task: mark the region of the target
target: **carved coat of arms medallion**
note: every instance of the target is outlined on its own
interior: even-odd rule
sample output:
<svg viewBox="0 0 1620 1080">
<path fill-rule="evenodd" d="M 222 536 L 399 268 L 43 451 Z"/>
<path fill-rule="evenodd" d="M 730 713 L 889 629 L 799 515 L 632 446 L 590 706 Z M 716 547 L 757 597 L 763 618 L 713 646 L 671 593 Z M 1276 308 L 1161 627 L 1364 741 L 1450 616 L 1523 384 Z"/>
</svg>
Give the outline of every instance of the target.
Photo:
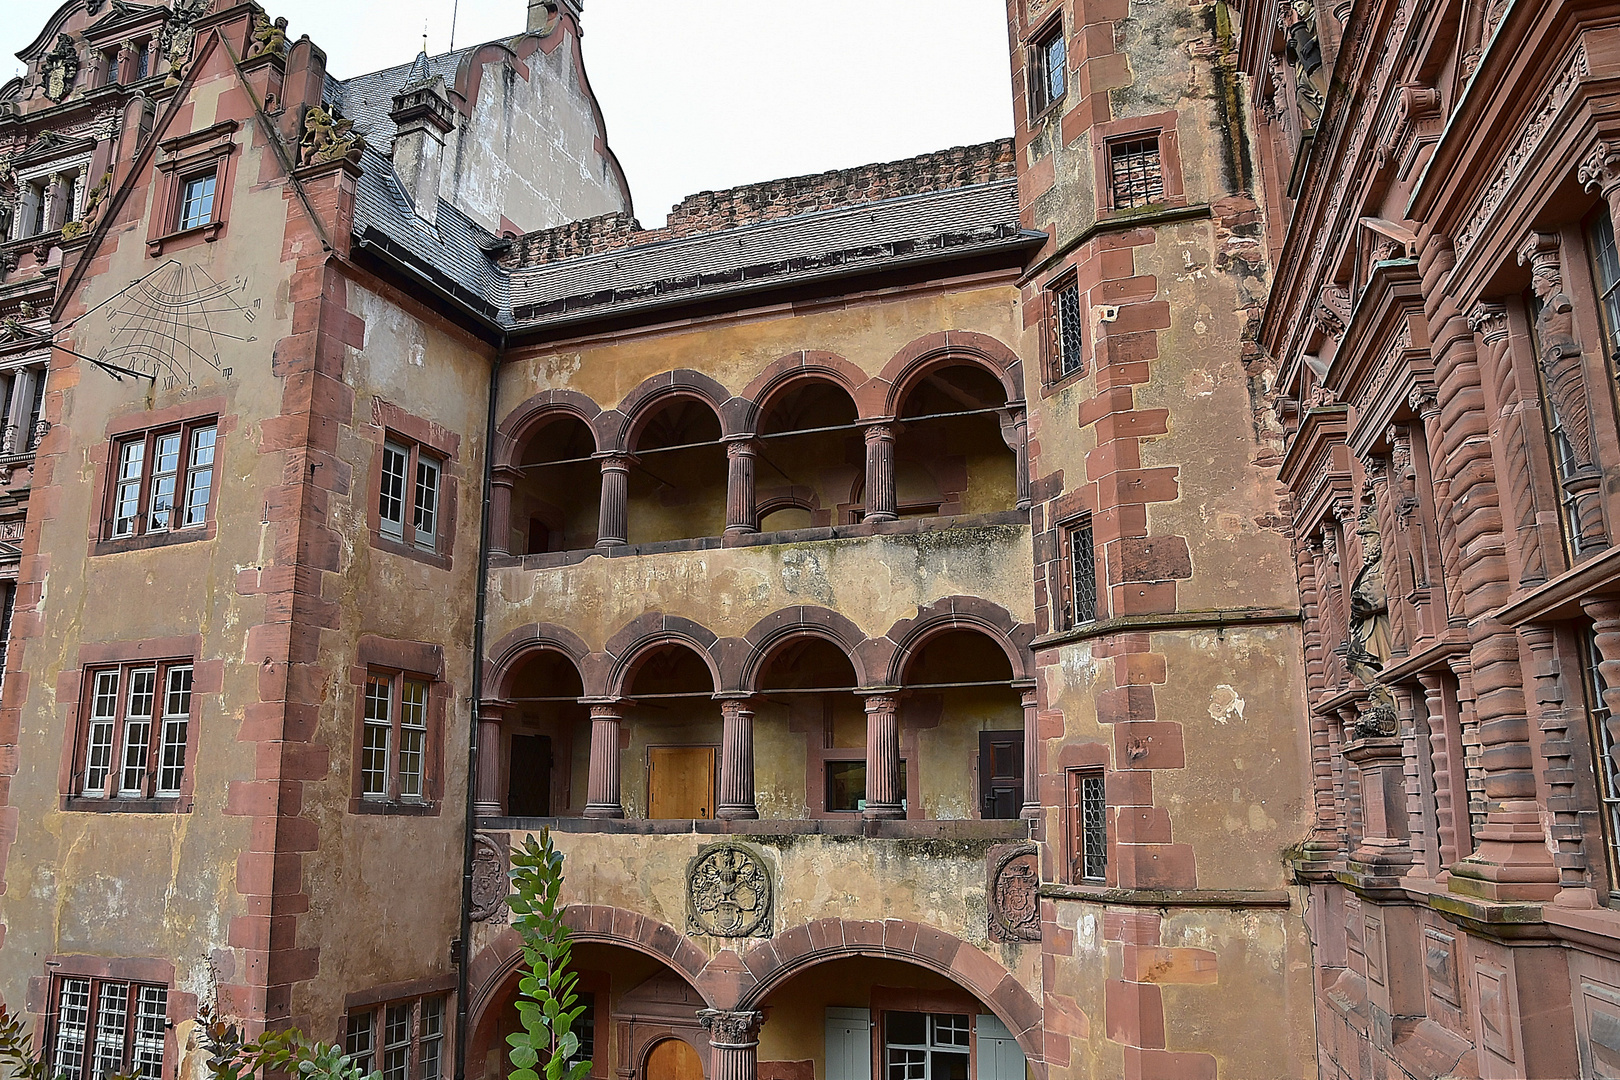
<svg viewBox="0 0 1620 1080">
<path fill-rule="evenodd" d="M 687 877 L 688 893 L 688 932 L 734 938 L 770 935 L 773 891 L 770 870 L 763 856 L 750 848 L 730 842 L 704 847 L 689 864 Z"/>
<path fill-rule="evenodd" d="M 1038 849 L 1032 844 L 1020 844 L 993 849 L 989 856 L 987 891 L 990 936 L 992 940 L 1004 942 L 1027 942 L 1040 940 L 1040 917 L 1039 894 L 1040 877 Z"/>
</svg>

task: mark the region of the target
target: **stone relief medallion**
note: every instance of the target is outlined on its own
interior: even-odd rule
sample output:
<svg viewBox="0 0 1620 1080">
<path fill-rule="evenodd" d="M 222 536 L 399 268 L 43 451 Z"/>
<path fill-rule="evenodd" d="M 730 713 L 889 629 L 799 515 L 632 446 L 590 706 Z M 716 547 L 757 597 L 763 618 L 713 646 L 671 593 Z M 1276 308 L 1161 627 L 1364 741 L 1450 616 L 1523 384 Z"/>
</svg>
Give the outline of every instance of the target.
<svg viewBox="0 0 1620 1080">
<path fill-rule="evenodd" d="M 476 833 L 474 839 L 474 852 L 472 878 L 471 917 L 475 921 L 487 921 L 500 913 L 510 892 L 505 846 L 486 833 Z"/>
<path fill-rule="evenodd" d="M 727 842 L 704 847 L 688 865 L 688 932 L 723 937 L 771 936 L 772 887 L 770 870 L 762 855 L 741 845 Z"/>
<path fill-rule="evenodd" d="M 989 857 L 987 891 L 990 940 L 1004 942 L 1031 942 L 1040 940 L 1040 915 L 1039 894 L 1040 876 L 1038 850 L 1032 843 L 993 848 Z"/>
</svg>

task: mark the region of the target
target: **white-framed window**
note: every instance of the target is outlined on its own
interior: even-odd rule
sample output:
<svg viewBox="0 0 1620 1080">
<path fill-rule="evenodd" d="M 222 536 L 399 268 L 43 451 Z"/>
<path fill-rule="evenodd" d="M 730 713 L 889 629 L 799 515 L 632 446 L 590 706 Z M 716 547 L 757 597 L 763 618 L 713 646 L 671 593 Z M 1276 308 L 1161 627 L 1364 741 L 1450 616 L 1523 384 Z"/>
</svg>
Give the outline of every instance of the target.
<svg viewBox="0 0 1620 1080">
<path fill-rule="evenodd" d="M 116 440 L 113 459 L 114 478 L 107 536 L 113 540 L 206 526 L 212 492 L 217 440 L 217 424 L 212 418 L 171 428 L 123 436 Z"/>
<path fill-rule="evenodd" d="M 970 1080 L 972 1017 L 965 1014 L 939 1013 L 884 1012 L 885 1080 Z"/>
<path fill-rule="evenodd" d="M 360 798 L 370 801 L 424 802 L 429 798 L 429 679 L 397 671 L 368 671 L 365 685 L 360 754 Z"/>
<path fill-rule="evenodd" d="M 438 549 L 443 462 L 438 457 L 416 445 L 388 438 L 383 445 L 379 501 L 379 530 L 384 537 L 430 551 Z"/>
<path fill-rule="evenodd" d="M 179 232 L 209 224 L 213 219 L 217 180 L 217 172 L 211 172 L 182 180 L 180 209 L 176 227 Z"/>
<path fill-rule="evenodd" d="M 445 1059 L 445 1017 L 446 999 L 442 996 L 428 996 L 389 1003 L 350 1013 L 346 1020 L 344 1051 L 363 1075 L 379 1070 L 385 1080 L 443 1080 Z"/>
<path fill-rule="evenodd" d="M 111 799 L 175 798 L 183 793 L 193 700 L 193 666 L 188 660 L 111 666 L 87 671 L 86 721 L 81 726 L 78 753 L 82 766 L 77 794 L 84 798 Z"/>
</svg>

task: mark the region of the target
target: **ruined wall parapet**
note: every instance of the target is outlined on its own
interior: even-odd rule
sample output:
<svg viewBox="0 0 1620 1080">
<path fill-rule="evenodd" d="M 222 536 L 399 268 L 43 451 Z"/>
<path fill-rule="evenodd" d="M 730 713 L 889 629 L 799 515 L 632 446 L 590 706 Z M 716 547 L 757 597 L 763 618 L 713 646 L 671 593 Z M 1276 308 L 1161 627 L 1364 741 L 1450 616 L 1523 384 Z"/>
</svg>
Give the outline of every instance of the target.
<svg viewBox="0 0 1620 1080">
<path fill-rule="evenodd" d="M 1009 179 L 1016 175 L 1013 140 L 1009 138 L 976 145 L 955 147 L 906 159 L 693 194 L 672 209 L 664 228 L 647 230 L 631 214 L 611 213 L 520 236 L 503 261 L 511 268 L 530 266 L 749 225 L 858 204 Z"/>
</svg>

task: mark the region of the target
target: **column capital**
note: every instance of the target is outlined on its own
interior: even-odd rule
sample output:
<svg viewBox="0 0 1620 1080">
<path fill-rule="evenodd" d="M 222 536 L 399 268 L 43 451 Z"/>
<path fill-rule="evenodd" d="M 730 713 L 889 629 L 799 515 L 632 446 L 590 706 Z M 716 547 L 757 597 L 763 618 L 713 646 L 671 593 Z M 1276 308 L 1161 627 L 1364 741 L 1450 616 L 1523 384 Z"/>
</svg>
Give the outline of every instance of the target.
<svg viewBox="0 0 1620 1080">
<path fill-rule="evenodd" d="M 862 698 L 867 712 L 882 711 L 892 711 L 897 709 L 900 692 L 900 688 L 876 688 L 856 690 L 857 696 Z"/>
<path fill-rule="evenodd" d="M 864 422 L 862 426 L 863 436 L 867 442 L 891 441 L 894 437 L 895 418 L 887 417 Z"/>
<path fill-rule="evenodd" d="M 628 452 L 620 451 L 597 452 L 591 456 L 599 462 L 601 468 L 605 470 L 611 469 L 627 471 L 635 461 L 635 454 Z"/>
<path fill-rule="evenodd" d="M 626 702 L 622 699 L 598 700 L 587 700 L 583 702 L 589 706 L 591 718 L 622 720 Z"/>
<path fill-rule="evenodd" d="M 1484 344 L 1489 347 L 1505 339 L 1508 333 L 1507 313 L 1505 305 L 1492 301 L 1480 301 L 1471 308 L 1468 314 L 1468 322 L 1471 329 L 1479 336 Z"/>
<path fill-rule="evenodd" d="M 478 709 L 478 719 L 498 722 L 507 718 L 515 709 L 515 705 L 511 702 L 499 699 L 484 699 L 479 702 Z"/>
<path fill-rule="evenodd" d="M 743 456 L 756 456 L 759 448 L 756 436 L 750 433 L 724 437 L 722 440 L 728 455 L 732 457 Z"/>
<path fill-rule="evenodd" d="M 1578 179 L 1584 190 L 1600 190 L 1606 197 L 1620 185 L 1620 140 L 1606 139 L 1597 139 L 1582 159 L 1578 171 Z"/>
<path fill-rule="evenodd" d="M 715 699 L 719 702 L 723 715 L 739 715 L 743 713 L 753 713 L 755 709 L 755 698 L 751 695 L 716 695 Z"/>
<path fill-rule="evenodd" d="M 706 1009 L 698 1011 L 699 1024 L 710 1033 L 710 1047 L 729 1048 L 748 1048 L 757 1045 L 759 1032 L 763 1022 L 763 1013 L 756 1011 L 729 1011 Z"/>
</svg>

